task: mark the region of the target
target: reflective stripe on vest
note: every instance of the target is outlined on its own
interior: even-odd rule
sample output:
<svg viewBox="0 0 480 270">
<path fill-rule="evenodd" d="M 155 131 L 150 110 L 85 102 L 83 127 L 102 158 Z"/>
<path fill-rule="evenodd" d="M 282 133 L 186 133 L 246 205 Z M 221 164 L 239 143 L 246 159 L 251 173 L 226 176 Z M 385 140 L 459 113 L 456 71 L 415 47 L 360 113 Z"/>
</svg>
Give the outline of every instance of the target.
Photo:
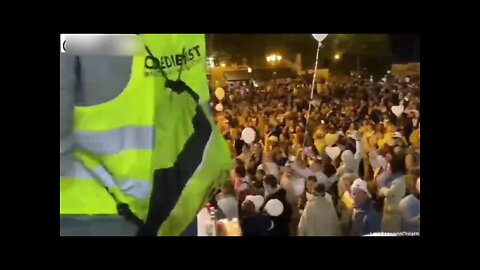
<svg viewBox="0 0 480 270">
<path fill-rule="evenodd" d="M 145 127 L 127 127 L 109 130 L 110 131 L 94 132 L 89 132 L 75 131 L 75 139 L 77 144 L 80 148 L 87 149 L 93 153 L 99 155 L 106 155 L 117 154 L 123 151 L 130 150 L 151 150 L 154 146 L 154 130 L 153 126 L 149 126 Z"/>
<path fill-rule="evenodd" d="M 133 58 L 130 79 L 123 91 L 114 99 L 104 103 L 87 107 L 75 107 L 74 114 L 74 129 L 76 149 L 85 150 L 100 161 L 99 165 L 76 157 L 76 161 L 71 171 L 65 172 L 61 178 L 60 209 L 60 214 L 116 214 L 115 202 L 105 189 L 113 190 L 117 186 L 125 196 L 126 203 L 141 217 L 146 215 L 151 186 L 151 160 L 154 144 L 154 122 L 153 118 L 154 110 L 153 102 L 155 86 L 151 83 L 153 79 L 145 78 L 143 72 L 144 56 L 137 56 Z M 91 90 L 88 86 L 88 78 L 81 78 L 87 81 L 83 90 L 87 91 Z"/>
<path fill-rule="evenodd" d="M 105 168 L 99 166 L 90 170 L 86 169 L 84 165 L 78 161 L 75 161 L 73 165 L 73 170 L 67 175 L 62 175 L 66 180 L 70 181 L 74 180 L 79 181 L 91 181 L 95 177 L 102 182 L 104 186 L 110 189 L 117 186 L 127 195 L 129 195 L 139 199 L 148 199 L 150 194 L 151 184 L 148 180 L 144 179 L 144 180 L 127 179 L 127 180 L 116 181 Z"/>
<path fill-rule="evenodd" d="M 76 154 L 84 150 L 88 153 L 84 156 L 76 156 L 77 160 L 86 168 L 87 172 L 79 168 L 68 174 L 71 178 L 61 178 L 61 213 L 107 214 L 112 212 L 113 200 L 106 202 L 105 195 L 99 194 L 100 190 L 108 196 L 105 187 L 116 192 L 114 197 L 126 202 L 138 217 L 145 219 L 148 210 L 148 217 L 145 221 L 144 231 L 149 235 L 158 233 L 162 235 L 180 235 L 191 222 L 206 201 L 212 189 L 228 180 L 228 175 L 232 165 L 228 150 L 228 146 L 205 108 L 210 97 L 206 76 L 205 55 L 205 36 L 201 34 L 151 34 L 142 36 L 150 50 L 150 55 L 134 56 L 131 78 L 125 90 L 114 100 L 90 107 L 76 107 L 74 129 L 78 141 Z M 147 193 L 145 185 L 153 183 L 150 198 L 141 200 L 139 197 Z M 149 127 L 155 131 L 149 132 Z M 123 193 L 129 197 L 122 197 Z"/>
</svg>

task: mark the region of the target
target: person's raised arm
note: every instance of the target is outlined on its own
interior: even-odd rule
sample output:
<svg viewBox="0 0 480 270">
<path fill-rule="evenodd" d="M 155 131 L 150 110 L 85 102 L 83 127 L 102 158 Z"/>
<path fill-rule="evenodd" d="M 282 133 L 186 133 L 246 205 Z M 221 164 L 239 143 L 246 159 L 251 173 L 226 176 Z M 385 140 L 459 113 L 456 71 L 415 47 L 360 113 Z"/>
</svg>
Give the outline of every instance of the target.
<svg viewBox="0 0 480 270">
<path fill-rule="evenodd" d="M 355 145 L 356 143 L 356 151 L 354 155 L 354 159 L 358 161 L 361 161 L 363 157 L 364 153 L 364 151 L 363 146 L 361 142 L 362 134 L 361 132 L 357 132 L 355 139 L 356 140 Z"/>
<path fill-rule="evenodd" d="M 301 161 L 297 160 L 291 164 L 291 167 L 297 174 L 306 179 L 311 175 L 311 171 L 307 168 L 302 168 L 299 163 Z"/>
<path fill-rule="evenodd" d="M 396 195 L 394 194 L 398 194 L 402 193 L 402 190 L 406 190 L 406 186 L 405 181 L 397 181 L 395 179 L 390 188 L 384 187 L 380 188 L 379 193 L 382 196 L 388 197 L 392 197 Z"/>
</svg>

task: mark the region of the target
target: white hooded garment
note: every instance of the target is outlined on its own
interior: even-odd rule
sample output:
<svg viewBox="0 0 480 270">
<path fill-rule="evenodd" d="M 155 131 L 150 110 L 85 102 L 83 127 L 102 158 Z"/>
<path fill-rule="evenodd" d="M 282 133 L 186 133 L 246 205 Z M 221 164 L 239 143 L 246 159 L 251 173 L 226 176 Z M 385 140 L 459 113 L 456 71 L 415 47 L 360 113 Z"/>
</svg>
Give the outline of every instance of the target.
<svg viewBox="0 0 480 270">
<path fill-rule="evenodd" d="M 363 157 L 363 149 L 361 144 L 360 141 L 356 141 L 356 153 L 354 154 L 349 150 L 343 151 L 341 155 L 341 159 L 343 163 L 338 169 L 337 171 L 337 175 L 340 176 L 345 173 L 347 172 L 351 172 L 357 175 L 358 175 L 359 171 L 359 166 L 361 161 Z"/>
<path fill-rule="evenodd" d="M 297 236 L 340 236 L 341 234 L 340 222 L 339 221 L 336 212 L 332 203 L 328 201 L 325 197 L 317 196 L 317 197 L 308 202 L 302 214 L 298 227 Z"/>
</svg>

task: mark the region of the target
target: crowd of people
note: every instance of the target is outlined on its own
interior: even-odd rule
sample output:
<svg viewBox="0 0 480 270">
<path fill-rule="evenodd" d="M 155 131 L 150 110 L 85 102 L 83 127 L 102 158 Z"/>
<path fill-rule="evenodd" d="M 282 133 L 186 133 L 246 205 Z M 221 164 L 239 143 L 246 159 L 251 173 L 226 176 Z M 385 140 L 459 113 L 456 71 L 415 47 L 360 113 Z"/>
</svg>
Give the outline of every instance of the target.
<svg viewBox="0 0 480 270">
<path fill-rule="evenodd" d="M 242 85 L 228 88 L 224 99 L 214 101 L 223 105 L 220 111 L 212 106 L 216 123 L 230 146 L 235 163 L 231 178 L 211 200 L 224 218 L 239 218 L 243 236 L 357 236 L 380 232 L 420 232 L 420 83 L 400 81 L 393 78 L 379 82 L 351 78 L 342 82 L 328 81 L 324 85 L 317 84 L 311 97 L 311 85 L 294 83 L 280 85 L 270 84 L 263 87 L 250 88 Z M 284 205 L 281 214 L 274 216 L 265 211 L 265 205 L 274 198 Z M 242 140 L 242 131 L 246 128 L 252 128 L 257 136 L 253 143 L 247 143 Z M 255 205 L 250 198 L 259 195 L 264 198 L 262 205 Z"/>
</svg>

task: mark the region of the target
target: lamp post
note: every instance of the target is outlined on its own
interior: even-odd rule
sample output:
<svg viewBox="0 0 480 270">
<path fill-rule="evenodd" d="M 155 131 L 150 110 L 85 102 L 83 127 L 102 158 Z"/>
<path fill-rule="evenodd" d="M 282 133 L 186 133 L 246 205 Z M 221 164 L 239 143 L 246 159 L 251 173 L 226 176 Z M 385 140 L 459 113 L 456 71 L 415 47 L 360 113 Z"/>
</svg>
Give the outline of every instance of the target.
<svg viewBox="0 0 480 270">
<path fill-rule="evenodd" d="M 272 63 L 270 64 L 274 64 L 281 61 L 284 58 L 280 55 L 277 55 L 273 54 L 266 57 L 267 62 Z"/>
</svg>

